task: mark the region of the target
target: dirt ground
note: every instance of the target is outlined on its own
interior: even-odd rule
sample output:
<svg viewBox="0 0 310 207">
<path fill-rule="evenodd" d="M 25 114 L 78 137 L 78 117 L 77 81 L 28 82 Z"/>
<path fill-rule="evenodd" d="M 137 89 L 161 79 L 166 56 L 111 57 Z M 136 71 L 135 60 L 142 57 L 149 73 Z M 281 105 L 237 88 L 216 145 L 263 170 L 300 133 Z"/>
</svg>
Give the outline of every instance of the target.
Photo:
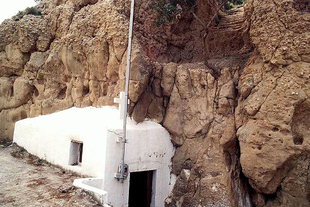
<svg viewBox="0 0 310 207">
<path fill-rule="evenodd" d="M 27 153 L 24 149 L 13 145 L 6 147 L 0 144 L 0 207 L 7 207 L 99 207 L 99 205 L 87 194 L 79 189 L 75 188 L 72 184 L 74 179 L 79 177 L 54 166 L 52 166 L 44 161 Z"/>
</svg>

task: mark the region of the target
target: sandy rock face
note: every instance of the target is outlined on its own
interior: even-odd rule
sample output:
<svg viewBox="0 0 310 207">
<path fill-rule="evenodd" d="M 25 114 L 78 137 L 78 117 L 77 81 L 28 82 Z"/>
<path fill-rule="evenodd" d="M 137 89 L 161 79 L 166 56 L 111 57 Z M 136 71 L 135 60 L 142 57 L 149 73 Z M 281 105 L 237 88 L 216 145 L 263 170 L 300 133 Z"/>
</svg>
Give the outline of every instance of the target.
<svg viewBox="0 0 310 207">
<path fill-rule="evenodd" d="M 213 102 L 215 93 L 214 88 L 214 79 L 211 74 L 206 72 L 208 69 L 203 63 L 196 65 L 187 64 L 179 65 L 177 68 L 175 80 L 171 94 L 164 123 L 163 124 L 168 130 L 181 137 L 184 136 L 192 138 L 196 136 L 199 133 L 206 133 L 204 131 L 208 130 L 208 126 L 214 118 L 206 115 L 210 115 L 213 108 Z M 212 90 L 208 90 L 209 87 Z"/>
<path fill-rule="evenodd" d="M 50 113 L 73 106 L 81 106 L 113 104 L 113 99 L 119 92 L 120 75 L 123 70 L 122 60 L 126 50 L 127 18 L 119 14 L 111 2 L 101 1 L 44 1 L 41 6 L 45 14 L 44 18 L 29 15 L 16 22 L 9 19 L 1 25 L 0 30 L 1 49 L 0 53 L 1 81 L 1 101 L 0 108 L 1 112 L 0 119 L 2 124 L 1 131 L 1 137 L 6 138 L 12 137 L 14 122 L 21 118 Z M 14 114 L 15 119 L 8 114 Z M 19 110 L 20 106 L 25 110 Z"/>
<path fill-rule="evenodd" d="M 249 179 L 250 184 L 258 193 L 272 195 L 277 199 L 269 200 L 258 202 L 257 205 L 278 206 L 309 206 L 309 165 L 310 139 L 309 110 L 310 104 L 309 100 L 310 88 L 309 80 L 310 76 L 309 48 L 309 23 L 310 13 L 296 9 L 296 5 L 302 6 L 306 2 L 300 1 L 268 1 L 263 4 L 255 0 L 250 2 L 252 11 L 250 33 L 257 50 L 245 68 L 240 78 L 239 86 L 240 96 L 236 115 L 238 130 L 237 135 L 240 143 L 241 155 L 240 160 L 243 172 Z M 266 10 L 272 11 L 266 14 Z"/>
<path fill-rule="evenodd" d="M 310 135 L 309 116 L 310 106 L 309 97 L 310 91 L 309 4 L 303 0 L 290 0 L 268 1 L 249 0 L 246 6 L 227 12 L 221 11 L 213 18 L 218 11 L 219 0 L 197 1 L 197 9 L 191 10 L 183 4 L 181 14 L 172 22 L 156 26 L 157 12 L 150 8 L 150 1 L 137 0 L 135 34 L 132 55 L 132 68 L 130 80 L 130 104 L 129 111 L 132 118 L 138 122 L 148 118 L 160 123 L 171 133 L 172 141 L 177 148 L 173 161 L 172 171 L 177 177 L 176 185 L 166 201 L 166 207 L 231 206 L 309 206 L 309 169 Z M 0 27 L 0 138 L 12 138 L 14 122 L 23 118 L 46 114 L 74 106 L 78 107 L 112 105 L 114 99 L 123 88 L 125 76 L 129 1 L 117 0 L 113 1 L 99 0 L 46 0 L 40 5 L 45 17 L 26 16 L 19 21 L 6 20 Z M 212 20 L 209 29 L 204 27 Z"/>
<path fill-rule="evenodd" d="M 60 1 L 53 1 L 45 0 L 39 6 L 45 15 L 41 17 L 26 15 L 20 21 L 6 20 L 0 27 L 0 75 L 6 79 L 2 81 L 1 87 L 10 88 L 14 87 L 15 91 L 29 90 L 24 93 L 20 104 L 14 102 L 22 97 L 16 97 L 14 92 L 8 98 L 8 93 L 1 93 L 1 109 L 0 121 L 11 127 L 0 128 L 1 138 L 12 138 L 14 122 L 10 121 L 12 117 L 6 115 L 15 112 L 17 106 L 23 105 L 25 112 L 22 117 L 32 117 L 42 114 L 46 114 L 71 107 L 113 105 L 113 100 L 123 88 L 124 82 L 124 71 L 126 64 L 127 35 L 128 25 L 127 8 L 123 2 L 98 0 L 80 1 L 76 0 Z M 130 97 L 133 107 L 146 89 L 153 66 L 147 61 L 137 40 L 135 40 L 132 63 L 133 67 L 130 84 Z M 158 113 L 158 104 L 164 100 L 153 98 L 154 100 L 151 105 L 150 113 L 159 120 L 163 120 L 163 113 Z M 26 89 L 20 84 L 14 83 L 19 76 L 28 83 Z"/>
<path fill-rule="evenodd" d="M 222 74 L 218 80 L 214 79 L 204 64 L 189 64 L 181 65 L 177 68 L 175 84 L 173 88 L 163 125 L 173 134 L 173 142 L 181 147 L 176 152 L 173 162 L 174 173 L 179 175 L 176 185 L 167 206 L 237 206 L 239 202 L 246 205 L 238 193 L 241 192 L 243 187 L 233 181 L 239 181 L 238 168 L 239 167 L 236 155 L 237 147 L 235 140 L 234 103 L 235 94 L 233 93 L 235 85 L 233 78 L 239 70 L 227 69 L 223 69 Z M 235 189 L 242 189 L 239 191 Z"/>
</svg>

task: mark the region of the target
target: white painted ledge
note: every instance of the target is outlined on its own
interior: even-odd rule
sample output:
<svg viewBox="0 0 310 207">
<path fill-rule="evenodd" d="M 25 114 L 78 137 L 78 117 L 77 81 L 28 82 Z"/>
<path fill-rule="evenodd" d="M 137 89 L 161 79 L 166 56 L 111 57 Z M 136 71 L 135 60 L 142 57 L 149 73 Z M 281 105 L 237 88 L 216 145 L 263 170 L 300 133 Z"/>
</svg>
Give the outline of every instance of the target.
<svg viewBox="0 0 310 207">
<path fill-rule="evenodd" d="M 106 191 L 102 190 L 103 184 L 103 178 L 82 178 L 80 179 L 75 179 L 73 183 L 74 186 L 82 189 L 88 192 L 104 207 L 110 207 L 107 203 L 107 199 L 108 194 Z"/>
</svg>

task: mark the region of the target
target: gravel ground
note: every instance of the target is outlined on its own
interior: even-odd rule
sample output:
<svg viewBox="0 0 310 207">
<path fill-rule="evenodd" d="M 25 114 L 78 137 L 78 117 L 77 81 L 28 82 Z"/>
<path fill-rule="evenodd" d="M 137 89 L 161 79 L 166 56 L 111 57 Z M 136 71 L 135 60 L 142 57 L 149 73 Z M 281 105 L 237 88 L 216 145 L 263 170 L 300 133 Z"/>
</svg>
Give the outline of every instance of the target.
<svg viewBox="0 0 310 207">
<path fill-rule="evenodd" d="M 11 207 L 99 207 L 99 205 L 87 194 L 79 189 L 76 189 L 72 184 L 74 179 L 80 177 L 78 176 L 51 165 L 42 160 L 27 153 L 24 149 L 14 145 L 13 146 L 5 147 L 0 145 L 0 206 Z"/>
</svg>

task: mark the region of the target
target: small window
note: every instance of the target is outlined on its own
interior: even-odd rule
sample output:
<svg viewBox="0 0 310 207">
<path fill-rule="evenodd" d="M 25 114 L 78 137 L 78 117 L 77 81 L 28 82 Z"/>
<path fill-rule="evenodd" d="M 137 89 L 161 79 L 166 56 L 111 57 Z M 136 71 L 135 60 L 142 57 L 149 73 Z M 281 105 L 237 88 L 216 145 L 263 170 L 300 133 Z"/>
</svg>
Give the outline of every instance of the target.
<svg viewBox="0 0 310 207">
<path fill-rule="evenodd" d="M 82 163 L 83 149 L 83 143 L 78 141 L 74 141 L 72 140 L 71 142 L 70 151 L 69 164 L 72 165 L 78 165 Z"/>
</svg>

